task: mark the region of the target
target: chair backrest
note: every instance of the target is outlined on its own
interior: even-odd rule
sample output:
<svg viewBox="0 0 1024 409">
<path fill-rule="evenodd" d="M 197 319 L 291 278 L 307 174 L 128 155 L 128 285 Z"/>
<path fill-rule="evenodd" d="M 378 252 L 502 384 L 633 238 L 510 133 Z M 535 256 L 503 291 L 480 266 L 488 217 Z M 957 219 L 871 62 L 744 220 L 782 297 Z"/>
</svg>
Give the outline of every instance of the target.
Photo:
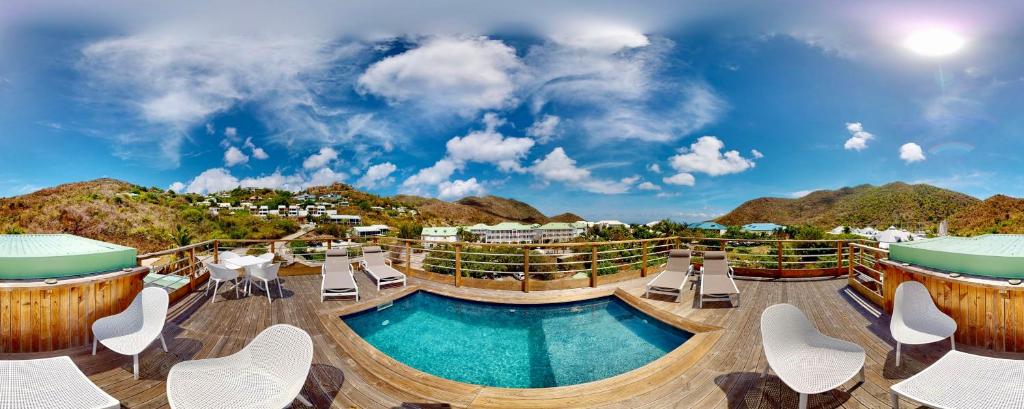
<svg viewBox="0 0 1024 409">
<path fill-rule="evenodd" d="M 163 329 L 166 318 L 169 305 L 169 295 L 165 289 L 158 287 L 147 287 L 142 290 L 133 300 L 131 304 L 123 314 L 135 322 L 141 322 L 141 331 L 154 337 Z"/>
<path fill-rule="evenodd" d="M 333 249 L 327 251 L 324 270 L 329 273 L 332 272 L 344 272 L 351 273 L 351 264 L 347 255 L 347 251 L 343 249 Z"/>
<path fill-rule="evenodd" d="M 210 273 L 211 278 L 221 280 L 230 280 L 234 279 L 238 277 L 238 271 L 227 267 L 223 265 L 209 262 L 206 262 L 205 264 Z"/>
<path fill-rule="evenodd" d="M 285 324 L 278 324 L 267 328 L 259 334 L 238 353 L 247 355 L 249 364 L 263 372 L 271 374 L 283 382 L 281 393 L 266 402 L 266 407 L 287 407 L 300 392 L 307 377 L 311 366 L 313 354 L 313 343 L 307 332 L 299 328 Z"/>
<path fill-rule="evenodd" d="M 820 333 L 801 310 L 790 304 L 774 304 L 764 310 L 761 317 L 761 331 L 763 344 L 766 355 L 770 357 L 780 356 L 776 354 L 784 354 L 788 351 L 802 348 L 815 338 L 819 337 Z"/>
<path fill-rule="evenodd" d="M 931 317 L 937 312 L 941 312 L 935 305 L 927 289 L 922 283 L 915 281 L 905 281 L 898 286 L 895 292 L 895 296 L 891 321 L 891 325 L 901 324 L 910 319 Z"/>
<path fill-rule="evenodd" d="M 223 260 L 224 260 L 241 257 L 240 255 L 231 251 L 221 251 L 223 252 L 219 252 L 219 258 Z"/>
<path fill-rule="evenodd" d="M 385 265 L 384 256 L 383 250 L 378 246 L 368 246 L 362 248 L 363 254 L 364 259 L 369 266 Z"/>
<path fill-rule="evenodd" d="M 266 263 L 268 264 L 254 265 L 250 271 L 250 274 L 255 277 L 267 280 L 273 280 L 277 278 L 279 270 L 281 263 Z"/>
<path fill-rule="evenodd" d="M 687 249 L 674 249 L 669 251 L 666 269 L 668 271 L 672 271 L 685 273 L 689 271 L 691 258 L 691 252 Z"/>
<path fill-rule="evenodd" d="M 275 259 L 275 254 L 273 253 L 268 252 L 256 257 L 266 262 L 271 262 Z"/>
<path fill-rule="evenodd" d="M 705 251 L 703 254 L 703 265 L 704 269 L 703 274 L 708 275 L 728 275 L 729 269 L 726 252 L 722 251 Z"/>
</svg>

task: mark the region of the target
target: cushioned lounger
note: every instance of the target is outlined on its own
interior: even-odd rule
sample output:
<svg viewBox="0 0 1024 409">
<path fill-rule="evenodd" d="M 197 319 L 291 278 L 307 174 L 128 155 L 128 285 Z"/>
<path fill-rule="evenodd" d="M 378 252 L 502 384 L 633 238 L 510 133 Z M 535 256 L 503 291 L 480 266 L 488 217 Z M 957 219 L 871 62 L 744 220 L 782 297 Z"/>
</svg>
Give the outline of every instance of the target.
<svg viewBox="0 0 1024 409">
<path fill-rule="evenodd" d="M 333 249 L 327 251 L 326 258 L 322 268 L 322 279 L 321 296 L 322 302 L 328 297 L 354 296 L 357 302 L 359 298 L 358 291 L 358 287 L 355 281 L 346 249 Z"/>
<path fill-rule="evenodd" d="M 390 261 L 385 259 L 383 250 L 377 246 L 367 246 L 362 249 L 364 254 L 363 267 L 376 282 L 378 291 L 384 285 L 400 283 L 403 287 L 406 283 L 406 276 L 392 267 L 391 268 Z"/>
<path fill-rule="evenodd" d="M 674 249 L 669 251 L 666 269 L 647 284 L 645 296 L 649 296 L 651 293 L 676 296 L 676 303 L 681 300 L 683 291 L 686 284 L 692 271 L 692 267 L 690 263 L 691 258 L 691 254 L 689 250 L 681 249 Z"/>
<path fill-rule="evenodd" d="M 735 298 L 734 306 L 739 306 L 739 290 L 732 278 L 732 269 L 728 264 L 725 251 L 706 251 L 703 255 L 703 264 L 701 268 L 699 303 L 702 308 L 703 302 L 706 298 L 711 298 L 728 297 L 731 304 Z"/>
</svg>

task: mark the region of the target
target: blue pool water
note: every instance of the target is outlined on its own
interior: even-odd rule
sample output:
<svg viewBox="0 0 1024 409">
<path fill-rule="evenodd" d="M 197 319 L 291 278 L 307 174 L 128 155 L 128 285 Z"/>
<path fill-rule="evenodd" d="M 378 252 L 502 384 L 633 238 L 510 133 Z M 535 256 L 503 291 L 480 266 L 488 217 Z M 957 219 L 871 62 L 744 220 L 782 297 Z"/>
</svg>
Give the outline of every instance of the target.
<svg viewBox="0 0 1024 409">
<path fill-rule="evenodd" d="M 459 382 L 499 387 L 532 388 L 572 385 L 603 379 L 638 368 L 666 354 L 690 338 L 692 334 L 667 325 L 642 313 L 614 296 L 578 302 L 530 306 L 481 303 L 454 299 L 420 291 L 393 302 L 393 306 L 380 310 L 374 309 L 343 317 L 344 322 L 373 346 L 395 359 L 421 371 Z"/>
</svg>

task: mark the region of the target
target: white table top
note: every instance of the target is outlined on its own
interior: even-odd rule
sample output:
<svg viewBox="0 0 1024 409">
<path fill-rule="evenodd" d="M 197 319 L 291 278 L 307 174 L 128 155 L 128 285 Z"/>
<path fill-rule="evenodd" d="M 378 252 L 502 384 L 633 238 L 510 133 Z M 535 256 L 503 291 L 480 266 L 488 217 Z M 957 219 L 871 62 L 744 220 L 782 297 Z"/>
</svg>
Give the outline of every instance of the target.
<svg viewBox="0 0 1024 409">
<path fill-rule="evenodd" d="M 265 260 L 255 256 L 243 256 L 224 260 L 224 263 L 230 268 L 243 268 L 249 266 L 265 263 Z"/>
</svg>

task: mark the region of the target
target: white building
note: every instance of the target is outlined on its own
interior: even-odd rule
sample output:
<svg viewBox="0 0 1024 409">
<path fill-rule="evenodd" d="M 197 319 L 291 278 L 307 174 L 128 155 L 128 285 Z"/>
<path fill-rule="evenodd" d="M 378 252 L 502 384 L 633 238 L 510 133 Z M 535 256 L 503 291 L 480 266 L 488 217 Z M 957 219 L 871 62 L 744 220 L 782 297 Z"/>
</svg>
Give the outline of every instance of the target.
<svg viewBox="0 0 1024 409">
<path fill-rule="evenodd" d="M 563 223 L 553 222 L 540 226 L 535 229 L 536 232 L 535 237 L 538 242 L 546 243 L 570 241 L 579 235 L 573 225 L 569 223 Z"/>
<path fill-rule="evenodd" d="M 371 225 L 369 226 L 357 226 L 353 228 L 353 229 L 358 237 L 367 237 L 382 236 L 386 234 L 390 229 L 387 225 Z"/>
<path fill-rule="evenodd" d="M 458 227 L 424 227 L 421 232 L 421 238 L 426 244 L 430 243 L 445 242 L 454 242 L 458 241 L 457 239 Z"/>
<path fill-rule="evenodd" d="M 896 228 L 895 226 L 891 226 L 884 231 L 879 232 L 872 238 L 879 242 L 879 247 L 885 249 L 889 248 L 889 244 L 918 240 L 925 238 L 924 234 L 912 233 L 906 230 Z"/>
<path fill-rule="evenodd" d="M 329 222 L 334 223 L 343 224 L 347 224 L 353 226 L 358 226 L 361 222 L 361 217 L 357 215 L 347 215 L 331 214 L 327 216 Z"/>
<path fill-rule="evenodd" d="M 504 222 L 493 226 L 488 226 L 482 230 L 483 234 L 484 242 L 489 243 L 533 243 L 535 240 L 534 226 L 521 224 L 514 222 Z"/>
<path fill-rule="evenodd" d="M 594 223 L 594 224 L 603 228 L 619 226 L 624 227 L 628 227 L 628 224 L 622 222 L 617 220 L 602 220 Z"/>
</svg>

